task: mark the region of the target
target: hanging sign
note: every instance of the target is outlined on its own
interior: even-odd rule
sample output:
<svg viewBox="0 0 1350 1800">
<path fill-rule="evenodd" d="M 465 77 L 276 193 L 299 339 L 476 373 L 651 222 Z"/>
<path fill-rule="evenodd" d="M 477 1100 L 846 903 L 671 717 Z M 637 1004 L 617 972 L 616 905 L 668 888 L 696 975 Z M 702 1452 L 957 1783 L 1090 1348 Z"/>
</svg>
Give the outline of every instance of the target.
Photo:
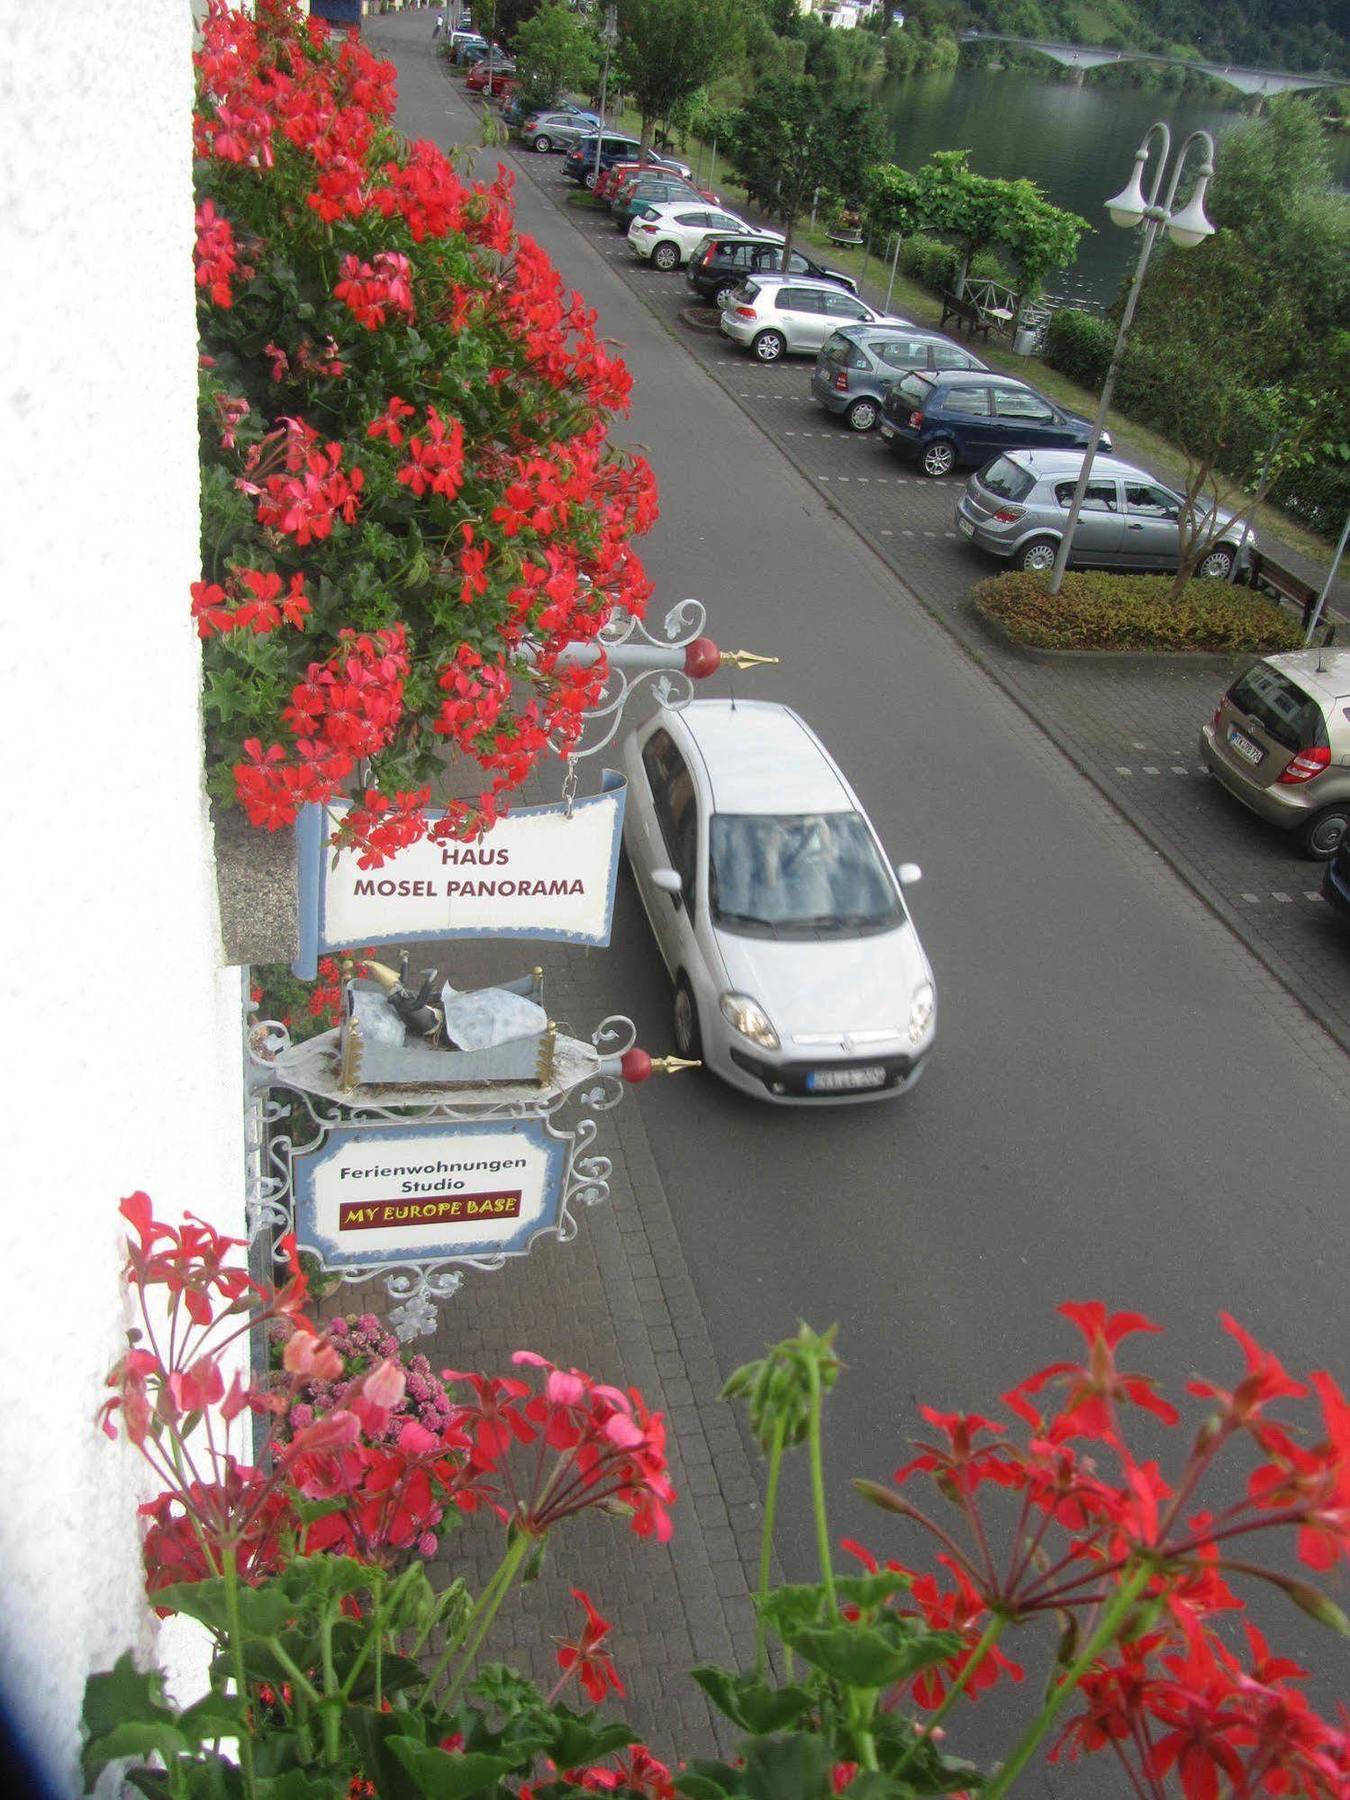
<svg viewBox="0 0 1350 1800">
<path fill-rule="evenodd" d="M 316 1148 L 292 1153 L 295 1230 L 300 1246 L 313 1252 L 330 1270 L 436 1263 L 527 1254 L 534 1236 L 560 1227 L 571 1148 L 571 1137 L 552 1133 L 542 1119 L 446 1125 L 332 1128 Z"/>
<path fill-rule="evenodd" d="M 549 939 L 598 946 L 609 944 L 626 789 L 625 777 L 605 769 L 600 793 L 562 802 L 519 808 L 476 843 L 421 841 L 404 849 L 379 869 L 362 869 L 351 852 L 334 857 L 325 843 L 345 807 L 304 807 L 297 825 L 299 880 L 299 952 L 292 970 L 299 979 L 313 980 L 320 954 L 348 948 L 465 937 Z"/>
</svg>

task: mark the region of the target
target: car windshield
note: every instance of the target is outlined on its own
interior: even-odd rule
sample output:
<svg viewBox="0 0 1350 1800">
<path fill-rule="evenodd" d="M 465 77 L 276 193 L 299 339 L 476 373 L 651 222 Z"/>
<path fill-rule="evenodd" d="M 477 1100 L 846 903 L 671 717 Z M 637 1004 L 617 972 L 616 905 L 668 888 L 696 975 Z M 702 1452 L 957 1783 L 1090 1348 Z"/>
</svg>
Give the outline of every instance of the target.
<svg viewBox="0 0 1350 1800">
<path fill-rule="evenodd" d="M 733 932 L 780 937 L 803 935 L 850 936 L 893 929 L 904 919 L 896 886 L 862 817 L 857 812 L 782 816 L 717 813 L 711 818 L 709 902 L 715 922 Z"/>
</svg>

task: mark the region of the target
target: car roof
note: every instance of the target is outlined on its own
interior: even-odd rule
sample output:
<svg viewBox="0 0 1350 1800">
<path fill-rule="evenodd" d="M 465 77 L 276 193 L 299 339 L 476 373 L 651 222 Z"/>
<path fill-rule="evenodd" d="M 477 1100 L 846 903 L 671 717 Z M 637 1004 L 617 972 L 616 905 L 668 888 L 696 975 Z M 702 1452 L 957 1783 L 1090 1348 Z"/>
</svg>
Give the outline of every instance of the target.
<svg viewBox="0 0 1350 1800">
<path fill-rule="evenodd" d="M 1077 473 L 1080 469 L 1085 455 L 1084 451 L 1070 448 L 1045 450 L 1016 448 L 1002 454 L 1037 476 Z M 1121 459 L 1098 452 L 1093 463 L 1093 473 L 1115 478 L 1137 478 L 1157 482 L 1166 488 L 1167 483 L 1140 468 Z"/>
<path fill-rule="evenodd" d="M 883 341 L 898 339 L 950 344 L 954 341 L 943 334 L 918 326 L 907 325 L 894 316 L 884 321 L 859 321 L 839 327 L 837 334 L 864 341 Z M 968 371 L 973 374 L 980 374 L 980 369 Z"/>
<path fill-rule="evenodd" d="M 678 197 L 665 201 L 653 202 L 647 210 L 663 214 L 675 212 L 686 209 L 690 203 L 690 198 Z M 705 210 L 716 203 L 707 200 L 695 190 L 691 190 L 691 198 Z M 722 235 L 732 235 L 724 231 Z"/>
<path fill-rule="evenodd" d="M 1261 660 L 1295 678 L 1299 684 L 1323 701 L 1339 701 L 1350 695 L 1350 648 L 1318 650 L 1307 649 L 1275 654 Z"/>
<path fill-rule="evenodd" d="M 819 741 L 796 713 L 779 703 L 755 701 L 704 700 L 690 703 L 677 716 L 701 757 L 715 810 L 724 813 L 765 813 L 786 814 L 856 811 L 855 799 Z"/>
</svg>

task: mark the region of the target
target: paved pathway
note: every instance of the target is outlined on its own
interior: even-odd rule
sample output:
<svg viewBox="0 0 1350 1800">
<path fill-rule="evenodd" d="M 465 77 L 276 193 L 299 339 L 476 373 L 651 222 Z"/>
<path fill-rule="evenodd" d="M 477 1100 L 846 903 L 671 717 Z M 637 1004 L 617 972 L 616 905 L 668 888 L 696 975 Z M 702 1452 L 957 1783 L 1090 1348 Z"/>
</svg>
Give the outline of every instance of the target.
<svg viewBox="0 0 1350 1800">
<path fill-rule="evenodd" d="M 663 275 L 635 257 L 605 211 L 576 206 L 558 159 L 517 150 L 501 153 L 532 178 L 708 373 L 898 577 L 897 605 L 915 601 L 936 617 L 1183 876 L 1342 1047 L 1350 1049 L 1350 935 L 1321 899 L 1321 867 L 1300 858 L 1283 835 L 1263 825 L 1216 787 L 1198 757 L 1197 734 L 1226 684 L 1251 658 L 1144 659 L 1119 666 L 1087 661 L 1081 666 L 1037 663 L 991 640 L 968 605 L 972 582 L 996 570 L 958 538 L 953 517 L 960 481 L 931 481 L 889 453 L 876 433 L 854 434 L 815 404 L 809 392 L 810 360 L 799 356 L 765 367 L 713 331 L 701 328 L 682 274 Z"/>
</svg>

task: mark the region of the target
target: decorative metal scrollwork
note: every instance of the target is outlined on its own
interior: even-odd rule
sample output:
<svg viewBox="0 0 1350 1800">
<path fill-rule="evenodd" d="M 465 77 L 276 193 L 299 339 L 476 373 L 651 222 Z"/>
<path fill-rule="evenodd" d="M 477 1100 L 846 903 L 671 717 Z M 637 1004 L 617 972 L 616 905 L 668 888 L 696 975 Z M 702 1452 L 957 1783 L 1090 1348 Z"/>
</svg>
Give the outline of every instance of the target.
<svg viewBox="0 0 1350 1800">
<path fill-rule="evenodd" d="M 635 1043 L 637 1029 L 628 1018 L 612 1014 L 589 1035 L 595 1062 L 569 1085 L 506 1101 L 493 1100 L 491 1089 L 448 1088 L 430 1100 L 423 1089 L 412 1102 L 396 1091 L 354 1095 L 341 1101 L 300 1087 L 272 1085 L 282 1078 L 274 1061 L 291 1043 L 284 1026 L 270 1021 L 245 1023 L 247 1089 L 245 1129 L 247 1182 L 246 1209 L 250 1242 L 271 1237 L 273 1258 L 280 1268 L 285 1258 L 275 1239 L 296 1228 L 295 1159 L 319 1150 L 334 1129 L 360 1133 L 362 1128 L 533 1120 L 568 1148 L 557 1214 L 544 1231 L 565 1244 L 578 1234 L 573 1206 L 595 1206 L 608 1198 L 612 1161 L 592 1151 L 599 1131 L 593 1118 L 585 1115 L 568 1128 L 555 1122 L 562 1109 L 575 1102 L 592 1111 L 612 1108 L 622 1096 L 623 1082 L 611 1071 L 614 1060 Z M 461 1289 L 465 1268 L 494 1273 L 526 1250 L 440 1256 L 426 1262 L 396 1257 L 359 1267 L 323 1268 L 349 1287 L 380 1278 L 393 1302 L 388 1322 L 403 1343 L 435 1328 L 438 1307 Z"/>
<path fill-rule="evenodd" d="M 604 685 L 595 705 L 587 709 L 585 741 L 579 745 L 554 744 L 559 754 L 578 760 L 598 754 L 612 742 L 620 728 L 628 699 L 646 686 L 661 706 L 679 711 L 693 698 L 694 682 L 682 669 L 663 662 L 650 666 L 623 666 L 611 657 Z M 669 608 L 661 623 L 659 635 L 651 630 L 645 620 L 619 610 L 595 639 L 598 646 L 608 652 L 624 647 L 638 646 L 664 653 L 686 649 L 702 636 L 706 623 L 706 609 L 701 601 L 688 596 Z M 599 735 L 592 735 L 592 728 L 599 726 Z"/>
</svg>

